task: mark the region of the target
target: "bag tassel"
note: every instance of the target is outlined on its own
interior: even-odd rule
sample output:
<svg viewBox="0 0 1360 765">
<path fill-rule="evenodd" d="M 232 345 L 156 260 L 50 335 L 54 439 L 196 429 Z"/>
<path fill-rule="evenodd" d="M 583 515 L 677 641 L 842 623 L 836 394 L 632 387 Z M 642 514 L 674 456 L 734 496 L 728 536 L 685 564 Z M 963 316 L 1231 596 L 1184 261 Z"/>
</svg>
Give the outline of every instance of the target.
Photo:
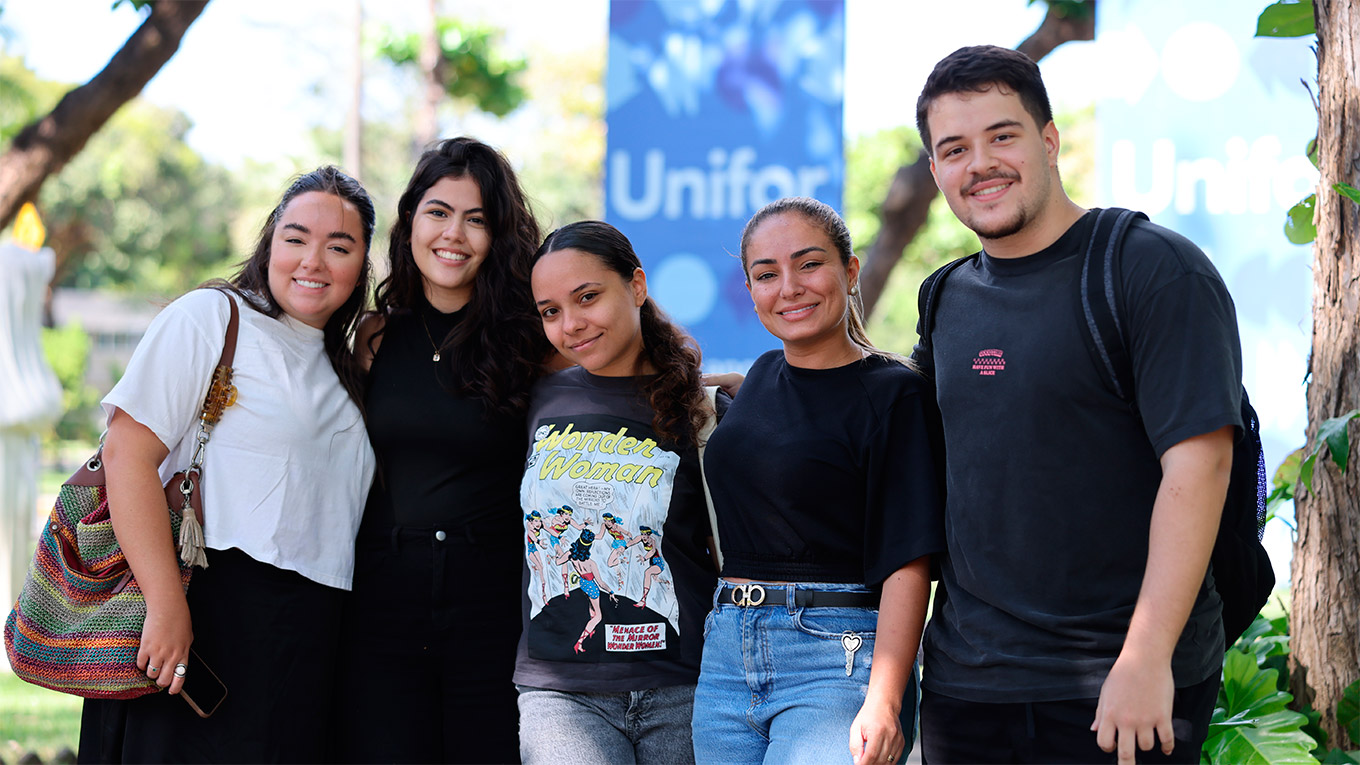
<svg viewBox="0 0 1360 765">
<path fill-rule="evenodd" d="M 181 550 L 180 556 L 182 561 L 188 565 L 203 568 L 208 566 L 205 549 L 205 538 L 203 529 L 190 503 L 186 500 L 182 509 L 182 519 L 179 539 Z"/>
</svg>

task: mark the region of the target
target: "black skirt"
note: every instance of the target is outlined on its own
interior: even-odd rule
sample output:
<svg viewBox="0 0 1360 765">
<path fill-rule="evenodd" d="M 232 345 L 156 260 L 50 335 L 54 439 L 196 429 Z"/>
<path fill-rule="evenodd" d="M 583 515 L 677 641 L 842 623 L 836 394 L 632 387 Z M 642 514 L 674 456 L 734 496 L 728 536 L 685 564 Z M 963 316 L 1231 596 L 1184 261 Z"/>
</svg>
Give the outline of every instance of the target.
<svg viewBox="0 0 1360 765">
<path fill-rule="evenodd" d="M 342 590 L 314 582 L 299 574 L 256 561 L 238 549 L 208 551 L 209 568 L 195 571 L 188 593 L 197 660 L 191 659 L 186 688 L 193 689 L 197 662 L 208 665 L 227 688 L 226 697 L 211 718 L 199 718 L 181 697 L 158 693 L 127 701 L 86 700 L 82 716 L 78 763 L 322 762 L 326 757 L 328 713 L 333 690 Z"/>
</svg>

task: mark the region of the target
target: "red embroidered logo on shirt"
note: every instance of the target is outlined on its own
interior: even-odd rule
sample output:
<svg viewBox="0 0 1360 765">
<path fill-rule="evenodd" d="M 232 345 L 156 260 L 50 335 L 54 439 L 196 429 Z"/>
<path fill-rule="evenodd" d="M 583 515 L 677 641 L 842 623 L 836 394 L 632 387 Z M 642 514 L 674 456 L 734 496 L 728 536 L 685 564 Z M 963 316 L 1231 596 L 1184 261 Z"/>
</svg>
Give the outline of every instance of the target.
<svg viewBox="0 0 1360 765">
<path fill-rule="evenodd" d="M 993 376 L 1005 370 L 1005 361 L 1003 357 L 1003 351 L 998 349 L 986 349 L 980 351 L 974 359 L 972 368 L 982 376 Z"/>
</svg>

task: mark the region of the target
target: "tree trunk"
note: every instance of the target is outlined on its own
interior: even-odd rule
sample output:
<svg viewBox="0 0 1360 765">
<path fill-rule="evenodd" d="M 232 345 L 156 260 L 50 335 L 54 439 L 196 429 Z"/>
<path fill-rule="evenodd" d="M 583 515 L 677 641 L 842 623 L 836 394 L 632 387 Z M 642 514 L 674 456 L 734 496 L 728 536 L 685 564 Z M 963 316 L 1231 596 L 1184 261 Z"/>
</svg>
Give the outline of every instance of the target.
<svg viewBox="0 0 1360 765">
<path fill-rule="evenodd" d="M 146 84 L 176 52 L 183 36 L 193 21 L 201 14 L 208 0 L 161 0 L 152 4 L 150 15 L 102 70 L 87 83 L 68 92 L 48 115 L 24 128 L 0 159 L 0 229 L 10 223 L 23 203 L 35 200 L 45 179 L 60 170 L 124 103 L 137 96 Z"/>
<path fill-rule="evenodd" d="M 444 95 L 442 47 L 438 30 L 437 0 L 428 0 L 428 26 L 423 37 L 419 61 L 423 91 L 421 104 L 416 117 L 414 154 L 416 159 L 439 138 L 438 107 Z"/>
<path fill-rule="evenodd" d="M 363 181 L 362 154 L 362 144 L 363 58 L 362 35 L 363 12 L 360 0 L 352 0 L 352 29 L 349 78 L 350 103 L 346 118 L 344 132 L 343 161 L 346 172 L 356 179 Z"/>
<path fill-rule="evenodd" d="M 1313 334 L 1307 395 L 1310 443 L 1322 422 L 1360 407 L 1360 255 L 1360 208 L 1331 189 L 1336 182 L 1360 187 L 1360 58 L 1356 52 L 1360 34 L 1360 0 L 1314 0 L 1317 34 L 1319 127 L 1318 132 L 1319 180 L 1314 257 Z M 1360 742 L 1347 742 L 1336 718 L 1336 706 L 1345 687 L 1360 675 L 1360 472 L 1353 463 L 1344 475 L 1329 461 L 1319 463 L 1311 490 L 1296 501 L 1297 533 L 1292 564 L 1291 649 L 1291 687 L 1297 698 L 1307 701 L 1322 714 L 1322 726 L 1331 737 L 1328 745 L 1354 749 Z M 1354 443 L 1360 430 L 1354 423 L 1349 428 Z"/>
<path fill-rule="evenodd" d="M 929 156 L 923 150 L 914 163 L 898 168 L 881 209 L 881 229 L 867 250 L 860 282 L 865 317 L 871 315 L 882 293 L 893 268 L 897 265 L 905 249 L 914 239 L 926 220 L 930 205 L 938 192 L 929 170 Z M 1042 24 L 1016 48 L 1037 62 L 1065 41 L 1094 40 L 1094 19 L 1097 0 L 1088 0 L 1089 14 L 1080 18 L 1062 17 L 1055 6 L 1050 6 Z"/>
</svg>

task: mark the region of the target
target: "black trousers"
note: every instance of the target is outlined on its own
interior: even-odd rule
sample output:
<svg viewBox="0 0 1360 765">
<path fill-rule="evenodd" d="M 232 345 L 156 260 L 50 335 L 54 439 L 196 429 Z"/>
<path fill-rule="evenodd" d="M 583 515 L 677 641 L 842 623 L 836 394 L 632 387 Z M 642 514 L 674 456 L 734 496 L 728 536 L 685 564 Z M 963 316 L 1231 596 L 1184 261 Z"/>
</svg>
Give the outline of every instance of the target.
<svg viewBox="0 0 1360 765">
<path fill-rule="evenodd" d="M 450 763 L 460 762 L 491 763 L 519 762 L 517 694 L 512 679 L 521 622 L 522 533 L 494 533 L 484 526 L 385 529 L 381 534 L 366 526 L 357 543 L 354 588 L 344 607 L 336 707 L 335 759 L 345 762 Z"/>
<path fill-rule="evenodd" d="M 990 703 L 965 701 L 923 690 L 920 715 L 923 762 L 938 765 L 953 763 L 1115 763 L 1118 752 L 1105 753 L 1096 743 L 1096 733 L 1091 731 L 1098 698 L 1028 703 Z M 1135 751 L 1139 763 L 1198 763 L 1219 689 L 1220 677 L 1216 674 L 1201 683 L 1175 690 L 1172 718 L 1175 743 L 1172 755 L 1163 755 L 1159 744 L 1149 751 Z"/>
<path fill-rule="evenodd" d="M 85 701 L 82 717 L 78 761 L 84 763 L 304 763 L 325 761 L 329 702 L 332 692 L 342 591 L 255 560 L 239 550 L 209 550 L 209 568 L 195 571 L 187 594 L 194 632 L 193 649 L 201 661 L 190 660 L 185 690 L 202 687 L 202 663 L 211 668 L 227 689 L 227 695 L 211 718 L 199 718 L 179 696 L 157 693 L 127 701 Z"/>
</svg>

